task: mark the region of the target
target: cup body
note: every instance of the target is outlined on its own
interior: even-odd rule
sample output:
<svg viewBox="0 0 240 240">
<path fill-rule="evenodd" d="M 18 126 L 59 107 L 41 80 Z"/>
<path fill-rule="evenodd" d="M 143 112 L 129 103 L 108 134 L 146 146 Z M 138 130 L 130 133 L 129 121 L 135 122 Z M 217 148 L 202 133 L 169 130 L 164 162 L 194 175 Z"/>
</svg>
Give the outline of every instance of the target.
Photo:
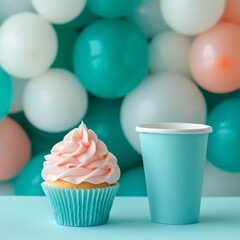
<svg viewBox="0 0 240 240">
<path fill-rule="evenodd" d="M 162 123 L 160 124 L 148 124 L 136 127 L 136 129 L 139 133 L 145 173 L 149 203 L 151 219 L 154 222 L 168 224 L 189 224 L 198 222 L 200 209 L 204 168 L 206 156 L 208 133 L 212 131 L 211 127 L 206 125 L 198 124 L 168 123 Z"/>
</svg>

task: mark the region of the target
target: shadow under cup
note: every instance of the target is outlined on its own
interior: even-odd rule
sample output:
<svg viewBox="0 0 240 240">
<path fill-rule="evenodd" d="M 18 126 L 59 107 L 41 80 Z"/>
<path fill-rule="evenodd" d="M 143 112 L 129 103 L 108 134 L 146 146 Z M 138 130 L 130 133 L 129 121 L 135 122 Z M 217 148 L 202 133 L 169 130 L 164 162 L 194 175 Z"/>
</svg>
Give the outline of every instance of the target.
<svg viewBox="0 0 240 240">
<path fill-rule="evenodd" d="M 204 169 L 206 154 L 208 137 L 208 133 L 212 132 L 212 127 L 202 124 L 180 123 L 160 123 L 158 124 L 146 124 L 135 127 L 139 134 L 143 159 L 149 203 L 151 219 L 154 222 L 168 224 L 189 224 L 198 222 L 200 209 Z"/>
</svg>

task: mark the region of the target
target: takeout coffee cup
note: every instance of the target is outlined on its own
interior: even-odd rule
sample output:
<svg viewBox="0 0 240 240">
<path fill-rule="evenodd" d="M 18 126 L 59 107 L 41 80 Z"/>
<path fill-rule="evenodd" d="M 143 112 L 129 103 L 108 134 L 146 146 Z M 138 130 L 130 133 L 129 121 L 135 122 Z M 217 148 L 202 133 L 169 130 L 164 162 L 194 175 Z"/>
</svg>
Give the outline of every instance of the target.
<svg viewBox="0 0 240 240">
<path fill-rule="evenodd" d="M 145 172 L 150 211 L 151 219 L 154 222 L 168 224 L 189 224 L 199 222 L 199 217 L 203 178 L 207 147 L 208 135 L 212 131 L 212 127 L 202 124 L 180 123 L 160 123 L 156 124 L 146 124 L 135 127 L 139 134 Z"/>
</svg>

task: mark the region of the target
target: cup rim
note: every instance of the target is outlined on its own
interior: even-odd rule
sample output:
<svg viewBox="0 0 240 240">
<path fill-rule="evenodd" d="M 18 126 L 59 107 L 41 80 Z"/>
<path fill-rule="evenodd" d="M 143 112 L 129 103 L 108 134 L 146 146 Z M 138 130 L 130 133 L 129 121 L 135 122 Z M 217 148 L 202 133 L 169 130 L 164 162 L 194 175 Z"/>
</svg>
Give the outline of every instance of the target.
<svg viewBox="0 0 240 240">
<path fill-rule="evenodd" d="M 136 126 L 136 131 L 142 133 L 140 132 L 147 133 L 154 133 L 173 134 L 197 134 L 210 133 L 213 131 L 211 126 L 203 124 L 191 123 L 177 123 L 170 122 L 172 123 L 165 122 L 163 123 L 153 123 L 143 124 Z"/>
</svg>

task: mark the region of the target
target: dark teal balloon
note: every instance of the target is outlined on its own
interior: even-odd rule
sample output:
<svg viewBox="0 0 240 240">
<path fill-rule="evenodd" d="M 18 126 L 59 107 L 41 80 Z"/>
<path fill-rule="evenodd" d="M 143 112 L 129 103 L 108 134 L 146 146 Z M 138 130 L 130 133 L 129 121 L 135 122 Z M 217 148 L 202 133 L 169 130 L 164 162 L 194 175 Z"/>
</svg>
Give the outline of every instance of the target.
<svg viewBox="0 0 240 240">
<path fill-rule="evenodd" d="M 57 133 L 51 133 L 42 131 L 33 126 L 29 123 L 27 129 L 28 134 L 31 142 L 32 152 L 32 156 L 33 156 L 37 155 L 43 152 L 50 152 L 50 151 L 55 144 L 60 141 L 62 141 L 63 137 L 67 134 L 68 131 L 61 132 Z"/>
<path fill-rule="evenodd" d="M 119 183 L 120 183 L 120 187 L 118 191 L 118 196 L 147 196 L 146 183 L 145 179 L 144 170 L 142 166 L 140 167 L 135 168 L 123 173 L 120 178 Z"/>
<path fill-rule="evenodd" d="M 27 132 L 28 132 L 28 127 L 29 123 L 23 112 L 24 111 L 22 111 L 18 112 L 9 114 L 9 118 L 10 117 L 14 120 Z"/>
<path fill-rule="evenodd" d="M 0 69 L 0 120 L 4 118 L 8 113 L 10 109 L 12 102 L 12 84 L 10 76 L 1 68 Z"/>
<path fill-rule="evenodd" d="M 32 150 L 32 156 L 38 155 L 39 154 L 43 152 L 49 152 L 56 143 L 63 140 L 64 136 L 72 129 L 79 126 L 81 122 L 80 122 L 71 128 L 65 131 L 55 133 L 51 133 L 43 131 L 37 128 L 30 123 L 27 124 L 29 125 L 25 128 L 29 136 L 31 142 Z"/>
<path fill-rule="evenodd" d="M 201 89 L 202 93 L 203 93 L 206 100 L 207 106 L 209 112 L 216 106 L 223 101 L 231 98 L 240 97 L 240 90 L 237 90 L 233 92 L 222 94 L 220 94 L 209 92 L 203 89 Z"/>
<path fill-rule="evenodd" d="M 142 163 L 141 157 L 130 145 L 126 139 L 123 133 L 120 122 L 120 107 L 123 99 L 111 100 L 105 100 L 101 99 L 91 96 L 89 100 L 89 105 L 88 110 L 84 118 L 84 121 L 87 127 L 95 131 L 98 136 L 107 146 L 109 151 L 113 153 L 117 157 L 119 166 L 120 166 L 121 170 L 124 170 Z"/>
<path fill-rule="evenodd" d="M 89 10 L 87 6 L 86 6 L 81 14 L 70 22 L 67 23 L 62 26 L 65 26 L 71 28 L 79 29 L 82 28 L 87 25 L 91 23 L 97 19 L 97 16 L 95 15 L 90 11 Z"/>
<path fill-rule="evenodd" d="M 41 176 L 41 172 L 43 168 L 43 161 L 45 160 L 44 157 L 47 153 L 41 154 L 36 156 L 28 162 L 28 163 L 22 171 L 18 176 L 15 181 L 14 187 L 14 191 L 15 195 L 44 195 L 44 193 L 41 187 L 41 183 L 44 181 Z"/>
<path fill-rule="evenodd" d="M 116 98 L 123 97 L 137 86 L 143 80 L 148 68 L 148 58 L 147 43 L 145 38 L 143 35 L 133 24 L 126 20 L 99 20 L 90 25 L 81 32 L 78 38 L 74 49 L 73 60 L 74 70 L 77 76 L 88 91 L 99 97 L 111 99 Z"/>
<path fill-rule="evenodd" d="M 124 16 L 128 14 L 136 8 L 138 4 L 139 4 L 141 0 L 88 0 L 88 7 L 92 12 L 101 17 L 108 18 L 116 18 Z"/>
<path fill-rule="evenodd" d="M 207 157 L 209 161 L 217 167 L 223 170 L 233 172 L 240 172 L 240 98 L 234 98 L 225 101 L 216 106 L 210 113 L 207 121 L 209 125 L 213 126 L 213 133 L 209 135 L 209 140 Z"/>
<path fill-rule="evenodd" d="M 54 27 L 56 31 L 58 38 L 58 52 L 55 60 L 52 66 L 53 67 L 58 68 L 62 68 L 67 69 L 71 71 L 73 70 L 72 61 L 73 48 L 76 40 L 78 36 L 78 32 L 76 30 L 72 29 L 59 25 L 55 25 Z"/>
</svg>

